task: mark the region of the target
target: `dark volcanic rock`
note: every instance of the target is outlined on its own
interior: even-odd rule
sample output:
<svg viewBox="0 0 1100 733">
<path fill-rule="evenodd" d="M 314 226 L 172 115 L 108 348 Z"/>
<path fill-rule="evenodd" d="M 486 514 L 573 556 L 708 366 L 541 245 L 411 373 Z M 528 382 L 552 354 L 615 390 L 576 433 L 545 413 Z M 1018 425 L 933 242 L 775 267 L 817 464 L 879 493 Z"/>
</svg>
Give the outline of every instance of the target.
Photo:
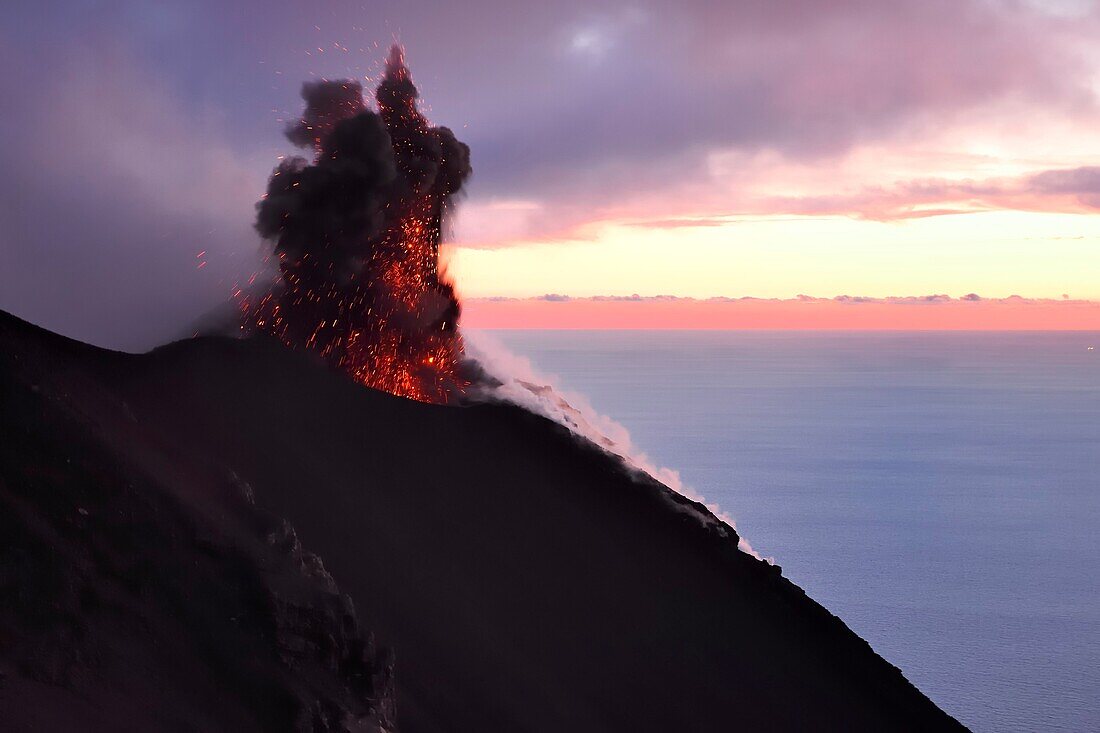
<svg viewBox="0 0 1100 733">
<path fill-rule="evenodd" d="M 350 597 L 343 595 L 316 556 L 304 550 L 289 523 L 253 506 L 250 487 L 228 471 L 187 462 L 179 446 L 163 444 L 143 428 L 124 402 L 80 372 L 81 347 L 59 341 L 43 352 L 39 334 L 4 323 L 0 376 L 0 667 L 0 729 L 7 731 L 149 731 L 154 730 L 381 731 L 393 714 L 392 661 L 361 634 Z"/>
<path fill-rule="evenodd" d="M 63 340 L 8 317 L 0 319 L 0 379 L 6 443 L 0 453 L 3 546 L 0 559 L 0 717 L 60 730 L 52 721 L 136 721 L 130 729 L 245 730 L 344 725 L 358 716 L 374 727 L 394 717 L 402 731 L 488 731 L 961 730 L 863 641 L 770 566 L 738 551 L 736 533 L 706 511 L 547 420 L 504 404 L 451 408 L 413 403 L 361 388 L 298 355 L 266 342 L 195 339 L 139 356 L 106 353 Z"/>
</svg>

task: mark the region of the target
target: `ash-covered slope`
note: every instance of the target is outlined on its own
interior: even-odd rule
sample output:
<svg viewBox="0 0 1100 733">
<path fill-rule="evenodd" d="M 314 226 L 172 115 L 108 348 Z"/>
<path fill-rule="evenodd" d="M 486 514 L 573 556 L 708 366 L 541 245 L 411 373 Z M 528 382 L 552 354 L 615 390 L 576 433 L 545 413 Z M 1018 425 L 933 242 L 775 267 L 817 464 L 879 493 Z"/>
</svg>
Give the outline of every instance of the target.
<svg viewBox="0 0 1100 733">
<path fill-rule="evenodd" d="M 34 329 L 0 313 L 0 731 L 25 731 L 381 731 L 393 729 L 392 657 L 359 628 L 351 599 L 342 594 L 317 557 L 302 546 L 290 524 L 255 506 L 251 488 L 232 472 L 147 429 L 117 393 L 95 374 L 127 362 L 127 357 L 94 350 Z"/>
<path fill-rule="evenodd" d="M 0 564 L 5 615 L 10 591 L 34 583 L 19 574 L 21 551 L 40 565 L 68 567 L 63 551 L 99 558 L 97 532 L 79 534 L 83 514 L 64 514 L 68 506 L 97 498 L 113 533 L 165 536 L 177 545 L 141 553 L 146 574 L 159 570 L 156 592 L 190 602 L 145 606 L 148 590 L 131 588 L 101 568 L 97 579 L 150 619 L 142 630 L 118 629 L 114 606 L 100 599 L 86 607 L 70 581 L 23 602 L 26 610 L 61 594 L 67 622 L 81 626 L 88 647 L 124 637 L 132 656 L 155 661 L 186 642 L 171 636 L 180 625 L 195 635 L 208 622 L 214 630 L 204 647 L 185 649 L 186 666 L 150 684 L 167 706 L 208 698 L 211 729 L 236 729 L 228 715 L 250 715 L 257 697 L 245 668 L 292 691 L 294 700 L 320 699 L 383 723 L 388 706 L 386 659 L 353 641 L 372 631 L 380 646 L 395 650 L 396 718 L 401 731 L 961 730 L 858 637 L 774 569 L 736 550 L 737 534 L 656 482 L 624 471 L 619 461 L 548 421 L 511 406 L 439 407 L 410 402 L 360 387 L 300 356 L 266 342 L 197 339 L 133 357 L 78 346 L 7 317 L 0 321 L 0 371 L 6 402 L 42 421 L 30 425 L 23 440 L 42 453 L 18 449 L 2 452 L 0 497 L 21 507 L 8 521 Z M 280 640 L 241 632 L 236 607 L 249 583 L 277 585 L 287 574 L 314 590 L 302 605 L 322 609 L 319 599 L 350 595 L 358 623 L 324 655 L 305 642 L 309 665 L 280 659 Z M 29 689 L 63 708 L 110 707 L 134 682 L 81 657 L 81 680 L 38 679 L 13 669 L 0 685 L 0 718 L 19 708 Z M 254 561 L 270 551 L 252 515 L 289 520 L 305 548 L 319 555 L 339 590 L 328 595 L 300 551 L 279 557 L 294 573 Z M 195 527 L 213 526 L 244 548 L 203 554 L 204 532 L 175 528 L 177 510 Z M 96 459 L 77 459 L 81 478 L 68 480 L 70 445 L 86 445 Z M 20 649 L 0 634 L 0 665 L 19 658 Z M 80 432 L 75 442 L 52 421 L 59 413 Z M 223 496 L 249 486 L 256 506 Z M 105 553 L 117 563 L 133 562 L 126 545 Z M 52 521 L 53 534 L 10 542 Z M 23 624 L 21 639 L 54 639 Z M 65 480 L 80 487 L 55 501 Z M 127 495 L 116 483 L 141 476 Z"/>
</svg>

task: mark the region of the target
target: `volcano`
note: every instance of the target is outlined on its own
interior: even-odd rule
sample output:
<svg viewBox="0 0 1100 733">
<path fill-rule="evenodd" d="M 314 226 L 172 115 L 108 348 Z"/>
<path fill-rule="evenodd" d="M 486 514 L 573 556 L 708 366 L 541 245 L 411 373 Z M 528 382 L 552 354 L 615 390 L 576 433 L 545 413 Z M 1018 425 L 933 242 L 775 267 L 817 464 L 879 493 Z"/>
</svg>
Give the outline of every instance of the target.
<svg viewBox="0 0 1100 733">
<path fill-rule="evenodd" d="M 195 338 L 136 355 L 99 350 L 0 314 L 0 714 L 5 730 L 462 731 L 925 731 L 963 730 L 841 622 L 770 565 L 737 550 L 738 534 L 709 512 L 551 421 L 505 403 L 444 406 L 414 401 L 364 387 L 307 352 L 289 350 L 273 338 Z"/>
</svg>

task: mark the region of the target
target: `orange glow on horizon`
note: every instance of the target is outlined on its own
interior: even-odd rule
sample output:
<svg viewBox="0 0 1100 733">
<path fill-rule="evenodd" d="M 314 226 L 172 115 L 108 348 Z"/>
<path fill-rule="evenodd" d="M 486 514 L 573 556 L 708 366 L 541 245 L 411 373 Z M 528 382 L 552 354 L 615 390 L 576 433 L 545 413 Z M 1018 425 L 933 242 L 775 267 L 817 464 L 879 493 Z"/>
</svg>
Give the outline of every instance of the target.
<svg viewBox="0 0 1100 733">
<path fill-rule="evenodd" d="M 466 328 L 486 329 L 639 330 L 1055 330 L 1100 331 L 1100 302 L 1011 299 L 1006 300 L 927 302 L 871 302 L 857 303 L 823 299 L 793 300 L 741 299 L 737 300 L 645 299 L 635 301 L 581 299 L 553 302 L 541 299 L 501 300 L 473 300 L 464 303 L 463 324 Z"/>
</svg>

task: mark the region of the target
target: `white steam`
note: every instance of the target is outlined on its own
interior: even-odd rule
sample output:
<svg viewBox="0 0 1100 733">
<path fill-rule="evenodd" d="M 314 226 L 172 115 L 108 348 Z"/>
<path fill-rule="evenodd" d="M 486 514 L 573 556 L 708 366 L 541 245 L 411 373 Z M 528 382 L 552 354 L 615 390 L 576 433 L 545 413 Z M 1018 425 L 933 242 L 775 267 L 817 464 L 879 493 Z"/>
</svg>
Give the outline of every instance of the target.
<svg viewBox="0 0 1100 733">
<path fill-rule="evenodd" d="M 716 505 L 709 503 L 695 491 L 684 485 L 677 471 L 656 464 L 633 444 L 628 430 L 615 420 L 596 411 L 584 396 L 579 393 L 561 390 L 555 383 L 556 379 L 538 372 L 527 358 L 512 353 L 499 340 L 484 332 L 467 330 L 463 334 L 468 353 L 481 364 L 484 369 L 503 383 L 493 391 L 493 396 L 518 405 L 561 424 L 576 434 L 621 457 L 628 466 L 645 473 L 684 497 L 703 504 L 724 523 L 736 529 L 734 521 Z M 758 559 L 763 559 L 740 534 L 738 548 Z"/>
</svg>

